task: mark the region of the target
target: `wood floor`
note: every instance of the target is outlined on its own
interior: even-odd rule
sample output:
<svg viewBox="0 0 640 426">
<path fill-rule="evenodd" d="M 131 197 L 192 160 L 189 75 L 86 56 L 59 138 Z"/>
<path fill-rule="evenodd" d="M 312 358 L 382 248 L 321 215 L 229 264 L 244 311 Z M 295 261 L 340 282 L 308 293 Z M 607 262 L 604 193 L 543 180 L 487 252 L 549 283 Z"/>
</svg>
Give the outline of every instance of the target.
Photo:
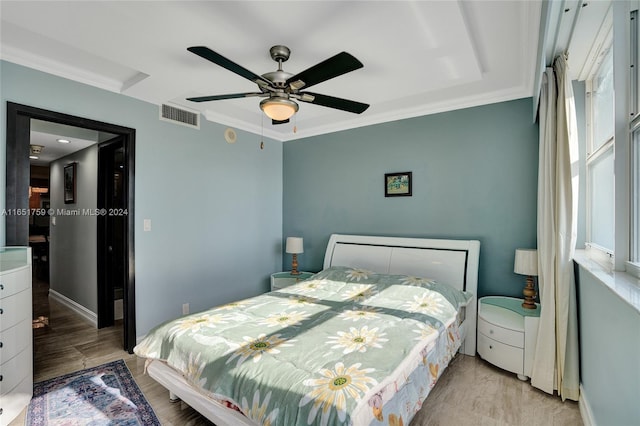
<svg viewBox="0 0 640 426">
<path fill-rule="evenodd" d="M 517 425 L 530 426 L 539 425 L 578 426 L 582 425 L 577 402 L 563 402 L 557 397 L 548 395 L 517 379 L 515 375 L 503 371 L 476 357 L 458 355 L 443 374 L 418 414 L 411 422 L 411 426 L 440 425 Z M 40 381 L 123 358 L 139 386 L 154 409 L 162 424 L 167 426 L 213 425 L 183 402 L 173 403 L 168 402 L 168 392 L 144 373 L 144 362 L 122 350 L 122 323 L 110 328 L 97 330 L 84 319 L 55 301 L 48 298 L 48 284 L 34 280 L 34 320 L 42 317 L 34 330 L 34 382 Z M 24 411 L 10 426 L 24 425 Z"/>
</svg>

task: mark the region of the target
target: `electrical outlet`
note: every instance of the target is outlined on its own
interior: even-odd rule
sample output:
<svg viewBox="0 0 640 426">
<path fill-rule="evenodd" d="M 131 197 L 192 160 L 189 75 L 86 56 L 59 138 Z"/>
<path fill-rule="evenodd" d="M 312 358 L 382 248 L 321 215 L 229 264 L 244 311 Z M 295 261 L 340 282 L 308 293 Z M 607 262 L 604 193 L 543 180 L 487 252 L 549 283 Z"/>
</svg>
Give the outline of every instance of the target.
<svg viewBox="0 0 640 426">
<path fill-rule="evenodd" d="M 189 303 L 184 303 L 182 306 L 182 314 L 184 315 L 189 314 Z"/>
</svg>

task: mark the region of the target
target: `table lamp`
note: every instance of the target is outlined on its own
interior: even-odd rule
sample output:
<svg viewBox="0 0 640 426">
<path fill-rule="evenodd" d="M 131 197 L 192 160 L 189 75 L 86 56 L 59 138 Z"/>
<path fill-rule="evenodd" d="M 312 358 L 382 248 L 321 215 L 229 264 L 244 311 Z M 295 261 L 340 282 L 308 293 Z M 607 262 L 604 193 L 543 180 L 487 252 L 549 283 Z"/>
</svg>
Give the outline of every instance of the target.
<svg viewBox="0 0 640 426">
<path fill-rule="evenodd" d="M 515 273 L 527 276 L 526 280 L 526 284 L 523 290 L 524 300 L 522 307 L 526 309 L 535 309 L 536 305 L 534 299 L 536 295 L 536 291 L 534 285 L 534 279 L 533 277 L 538 275 L 538 261 L 537 250 L 533 249 L 516 249 L 514 267 L 514 271 Z"/>
<path fill-rule="evenodd" d="M 297 269 L 298 265 L 297 258 L 297 254 L 303 253 L 303 238 L 299 237 L 288 237 L 286 240 L 286 250 L 285 248 L 286 253 L 292 254 L 292 269 L 290 273 L 293 275 L 297 275 L 301 273 Z"/>
</svg>

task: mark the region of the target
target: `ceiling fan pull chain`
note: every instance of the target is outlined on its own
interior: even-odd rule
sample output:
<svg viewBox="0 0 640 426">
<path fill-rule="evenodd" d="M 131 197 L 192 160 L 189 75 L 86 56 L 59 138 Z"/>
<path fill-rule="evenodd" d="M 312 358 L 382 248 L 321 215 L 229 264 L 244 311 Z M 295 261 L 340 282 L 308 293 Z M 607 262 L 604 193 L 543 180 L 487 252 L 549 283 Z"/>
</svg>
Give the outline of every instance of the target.
<svg viewBox="0 0 640 426">
<path fill-rule="evenodd" d="M 260 149 L 263 150 L 264 148 L 263 134 L 264 126 L 264 114 L 260 114 L 261 118 L 261 134 Z"/>
</svg>

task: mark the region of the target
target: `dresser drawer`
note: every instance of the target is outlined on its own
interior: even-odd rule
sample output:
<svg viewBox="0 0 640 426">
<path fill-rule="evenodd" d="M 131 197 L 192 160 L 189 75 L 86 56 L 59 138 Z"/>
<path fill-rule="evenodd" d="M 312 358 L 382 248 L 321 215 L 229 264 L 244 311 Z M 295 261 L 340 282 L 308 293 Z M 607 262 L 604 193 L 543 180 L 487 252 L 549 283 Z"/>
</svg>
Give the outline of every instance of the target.
<svg viewBox="0 0 640 426">
<path fill-rule="evenodd" d="M 0 399 L 0 407 L 2 411 L 0 414 L 0 425 L 4 425 L 8 424 L 21 413 L 24 408 L 28 405 L 31 399 L 33 391 L 33 383 L 31 377 L 27 377 L 16 386 L 10 394 L 3 395 Z"/>
<path fill-rule="evenodd" d="M 25 268 L 0 275 L 0 299 L 2 299 L 10 296 L 28 288 L 31 281 L 30 273 L 31 274 L 29 267 L 25 267 Z"/>
<path fill-rule="evenodd" d="M 23 350 L 31 345 L 32 339 L 32 324 L 30 318 L 25 318 L 20 322 L 13 326 L 3 330 L 0 334 L 0 364 L 2 364 L 10 359 Z"/>
<path fill-rule="evenodd" d="M 481 316 L 478 317 L 478 331 L 488 337 L 496 341 L 512 346 L 520 348 L 524 348 L 524 332 L 513 330 L 498 326 L 486 320 Z"/>
<path fill-rule="evenodd" d="M 11 359 L 0 365 L 0 396 L 4 399 L 4 395 L 13 389 L 26 378 L 30 378 L 32 373 L 32 357 L 31 348 L 28 348 Z"/>
<path fill-rule="evenodd" d="M 523 367 L 524 349 L 504 344 L 492 339 L 481 333 L 478 333 L 477 350 L 480 356 L 487 361 L 501 368 L 514 373 L 522 375 L 523 373 Z"/>
<path fill-rule="evenodd" d="M 24 290 L 24 291 L 2 299 L 0 299 L 0 331 L 1 333 L 25 319 L 31 320 L 31 307 L 32 303 L 31 301 L 32 295 L 30 290 Z"/>
</svg>

